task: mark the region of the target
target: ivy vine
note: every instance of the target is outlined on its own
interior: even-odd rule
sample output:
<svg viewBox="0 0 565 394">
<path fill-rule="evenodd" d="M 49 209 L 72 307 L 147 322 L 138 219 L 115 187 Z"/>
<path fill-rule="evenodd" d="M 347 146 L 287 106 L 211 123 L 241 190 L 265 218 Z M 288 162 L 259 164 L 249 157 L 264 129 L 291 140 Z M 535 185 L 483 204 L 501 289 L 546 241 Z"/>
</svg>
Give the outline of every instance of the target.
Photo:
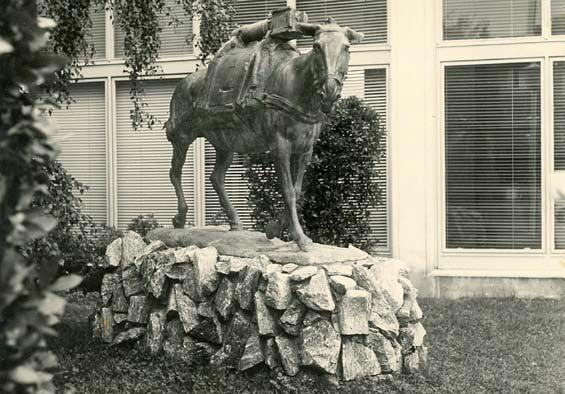
<svg viewBox="0 0 565 394">
<path fill-rule="evenodd" d="M 234 10 L 229 0 L 175 0 L 176 4 L 182 5 L 183 15 L 177 15 L 167 0 L 42 0 L 40 6 L 42 14 L 53 18 L 58 24 L 52 33 L 49 49 L 52 52 L 66 55 L 69 59 L 68 65 L 57 73 L 58 78 L 46 87 L 48 92 L 57 97 L 58 101 L 70 103 L 71 99 L 68 88 L 69 84 L 81 77 L 82 66 L 90 64 L 95 53 L 95 49 L 89 42 L 92 25 L 90 12 L 95 7 L 100 10 L 104 8 L 113 9 L 115 26 L 124 31 L 124 62 L 130 82 L 130 96 L 133 106 L 130 116 L 134 130 L 145 126 L 151 128 L 156 122 L 155 117 L 147 111 L 147 105 L 144 101 L 144 89 L 142 81 L 145 77 L 157 74 L 161 71 L 157 63 L 161 43 L 160 36 L 163 27 L 159 24 L 159 16 L 164 14 L 170 17 L 170 23 L 182 24 L 184 20 L 198 16 L 200 20 L 200 35 L 194 39 L 192 32 L 185 38 L 187 43 L 198 48 L 201 63 L 206 64 L 227 38 L 234 27 L 233 16 Z"/>
</svg>

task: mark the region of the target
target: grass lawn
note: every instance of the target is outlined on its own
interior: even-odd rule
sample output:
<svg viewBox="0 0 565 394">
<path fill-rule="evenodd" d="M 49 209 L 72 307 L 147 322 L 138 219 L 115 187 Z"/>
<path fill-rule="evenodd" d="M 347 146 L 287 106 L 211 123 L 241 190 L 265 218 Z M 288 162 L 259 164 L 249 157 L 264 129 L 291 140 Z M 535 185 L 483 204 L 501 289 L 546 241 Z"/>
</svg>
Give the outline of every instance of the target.
<svg viewBox="0 0 565 394">
<path fill-rule="evenodd" d="M 355 393 L 372 392 L 381 393 L 565 393 L 565 302 L 550 300 L 489 299 L 440 300 L 423 298 L 420 302 L 425 315 L 423 323 L 428 333 L 426 339 L 429 350 L 428 366 L 422 376 L 396 377 L 388 382 L 368 379 L 342 384 L 338 392 Z M 262 368 L 253 375 L 249 373 L 237 374 L 212 370 L 162 356 L 151 356 L 133 348 L 113 348 L 92 339 L 87 317 L 93 306 L 93 299 L 72 294 L 69 298 L 66 315 L 59 327 L 60 336 L 50 341 L 59 358 L 62 369 L 55 382 L 62 393 L 65 389 L 79 393 L 226 393 L 294 392 L 302 394 L 333 391 L 308 377 L 295 381 L 274 376 Z"/>
</svg>

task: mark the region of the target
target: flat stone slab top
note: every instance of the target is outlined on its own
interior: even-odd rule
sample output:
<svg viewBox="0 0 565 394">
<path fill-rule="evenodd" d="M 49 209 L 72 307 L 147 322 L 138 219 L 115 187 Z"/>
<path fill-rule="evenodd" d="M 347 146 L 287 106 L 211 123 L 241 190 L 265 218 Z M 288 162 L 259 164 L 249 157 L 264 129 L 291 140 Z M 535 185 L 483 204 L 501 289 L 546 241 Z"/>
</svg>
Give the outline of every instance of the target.
<svg viewBox="0 0 565 394">
<path fill-rule="evenodd" d="M 229 226 L 207 226 L 181 229 L 169 228 L 160 228 L 153 230 L 147 234 L 147 239 L 151 241 L 159 240 L 163 242 L 169 247 L 184 247 L 195 245 L 201 248 L 212 246 L 216 248 L 219 254 L 239 257 L 252 258 L 265 255 L 273 262 L 283 264 L 293 263 L 299 265 L 321 265 L 368 260 L 372 259 L 367 253 L 355 247 L 343 248 L 314 243 L 308 252 L 301 251 L 294 242 L 285 242 L 276 238 L 272 240 L 267 239 L 264 233 L 253 231 L 229 231 Z"/>
</svg>

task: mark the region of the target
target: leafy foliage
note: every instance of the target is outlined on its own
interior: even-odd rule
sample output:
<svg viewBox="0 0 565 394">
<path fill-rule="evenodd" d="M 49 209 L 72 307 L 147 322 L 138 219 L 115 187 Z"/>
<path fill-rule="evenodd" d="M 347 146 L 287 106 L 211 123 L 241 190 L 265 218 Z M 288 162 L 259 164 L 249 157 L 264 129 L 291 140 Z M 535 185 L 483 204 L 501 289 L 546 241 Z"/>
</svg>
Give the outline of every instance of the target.
<svg viewBox="0 0 565 394">
<path fill-rule="evenodd" d="M 152 213 L 145 216 L 141 215 L 137 216 L 136 218 L 132 219 L 128 225 L 128 229 L 137 233 L 143 237 L 145 237 L 149 231 L 157 228 L 162 227 Z"/>
<path fill-rule="evenodd" d="M 169 23 L 177 24 L 196 15 L 200 18 L 200 35 L 196 41 L 202 63 L 206 63 L 228 37 L 230 32 L 234 27 L 232 15 L 234 14 L 233 8 L 228 0 L 174 0 L 183 7 L 184 15 L 175 15 L 172 8 L 163 0 L 42 0 L 41 5 L 41 13 L 58 21 L 58 25 L 53 32 L 49 48 L 55 53 L 65 54 L 70 60 L 69 64 L 57 73 L 57 77 L 48 87 L 48 91 L 56 96 L 59 101 L 70 103 L 71 99 L 67 85 L 80 77 L 82 66 L 89 63 L 94 53 L 94 48 L 88 41 L 92 24 L 89 13 L 92 7 L 114 9 L 114 22 L 124 33 L 124 42 L 125 66 L 131 83 L 130 95 L 133 106 L 130 115 L 134 129 L 146 126 L 150 128 L 156 124 L 156 118 L 146 110 L 147 104 L 143 101 L 144 91 L 142 81 L 144 77 L 156 74 L 161 70 L 156 63 L 161 43 L 160 36 L 162 28 L 159 24 L 159 16 L 164 14 L 170 17 Z M 189 43 L 193 42 L 192 33 L 185 39 Z"/>
<path fill-rule="evenodd" d="M 45 171 L 49 177 L 48 194 L 35 194 L 32 206 L 43 207 L 57 219 L 57 225 L 48 235 L 31 243 L 24 248 L 23 253 L 33 264 L 42 264 L 47 258 L 58 258 L 61 275 L 72 273 L 79 274 L 85 278 L 82 287 L 86 286 L 85 290 L 100 291 L 102 264 L 105 258 L 105 251 L 108 244 L 122 235 L 120 231 L 95 223 L 91 216 L 83 213 L 83 203 L 81 197 L 88 188 L 69 174 L 58 161 L 54 161 L 45 166 Z"/>
<path fill-rule="evenodd" d="M 370 236 L 369 216 L 372 208 L 380 202 L 381 193 L 375 180 L 378 161 L 383 154 L 379 143 L 384 130 L 377 113 L 357 97 L 349 97 L 339 101 L 331 115 L 324 124 L 319 140 L 314 147 L 311 163 L 306 172 L 301 205 L 300 209 L 303 223 L 307 234 L 317 242 L 341 246 L 352 244 L 368 250 L 375 245 Z M 261 154 L 248 158 L 246 175 L 250 185 L 250 200 L 253 207 L 252 217 L 258 230 L 263 231 L 268 222 L 276 219 L 284 210 L 280 185 L 277 181 L 271 154 Z"/>
<path fill-rule="evenodd" d="M 55 156 L 55 150 L 49 138 L 54 129 L 41 117 L 36 104 L 36 98 L 41 84 L 53 80 L 54 73 L 64 64 L 64 59 L 59 56 L 43 52 L 48 36 L 48 29 L 54 26 L 53 20 L 38 17 L 37 7 L 34 0 L 8 0 L 0 2 L 0 97 L 0 392 L 53 392 L 51 371 L 57 366 L 56 357 L 46 350 L 44 336 L 55 334 L 51 326 L 58 322 L 63 312 L 65 300 L 52 292 L 73 288 L 81 281 L 77 275 L 57 278 L 58 262 L 56 256 L 48 256 L 40 266 L 29 265 L 16 249 L 44 236 L 57 225 L 56 219 L 39 207 L 32 207 L 33 196 L 37 193 L 47 193 L 49 177 L 45 170 Z"/>
</svg>

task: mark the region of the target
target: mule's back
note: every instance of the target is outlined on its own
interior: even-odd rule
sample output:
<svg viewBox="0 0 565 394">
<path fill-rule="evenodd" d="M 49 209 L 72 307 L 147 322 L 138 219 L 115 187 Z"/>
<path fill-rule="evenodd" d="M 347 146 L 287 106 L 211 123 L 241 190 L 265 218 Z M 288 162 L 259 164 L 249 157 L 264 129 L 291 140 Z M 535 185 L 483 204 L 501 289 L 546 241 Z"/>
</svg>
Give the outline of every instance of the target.
<svg viewBox="0 0 565 394">
<path fill-rule="evenodd" d="M 214 112 L 224 112 L 255 105 L 260 101 L 265 90 L 265 85 L 268 77 L 279 64 L 299 55 L 298 51 L 286 42 L 274 39 L 267 35 L 263 40 L 246 43 L 237 37 L 233 37 L 229 42 L 225 44 L 212 61 L 208 67 L 202 91 L 196 106 L 201 109 Z"/>
</svg>

